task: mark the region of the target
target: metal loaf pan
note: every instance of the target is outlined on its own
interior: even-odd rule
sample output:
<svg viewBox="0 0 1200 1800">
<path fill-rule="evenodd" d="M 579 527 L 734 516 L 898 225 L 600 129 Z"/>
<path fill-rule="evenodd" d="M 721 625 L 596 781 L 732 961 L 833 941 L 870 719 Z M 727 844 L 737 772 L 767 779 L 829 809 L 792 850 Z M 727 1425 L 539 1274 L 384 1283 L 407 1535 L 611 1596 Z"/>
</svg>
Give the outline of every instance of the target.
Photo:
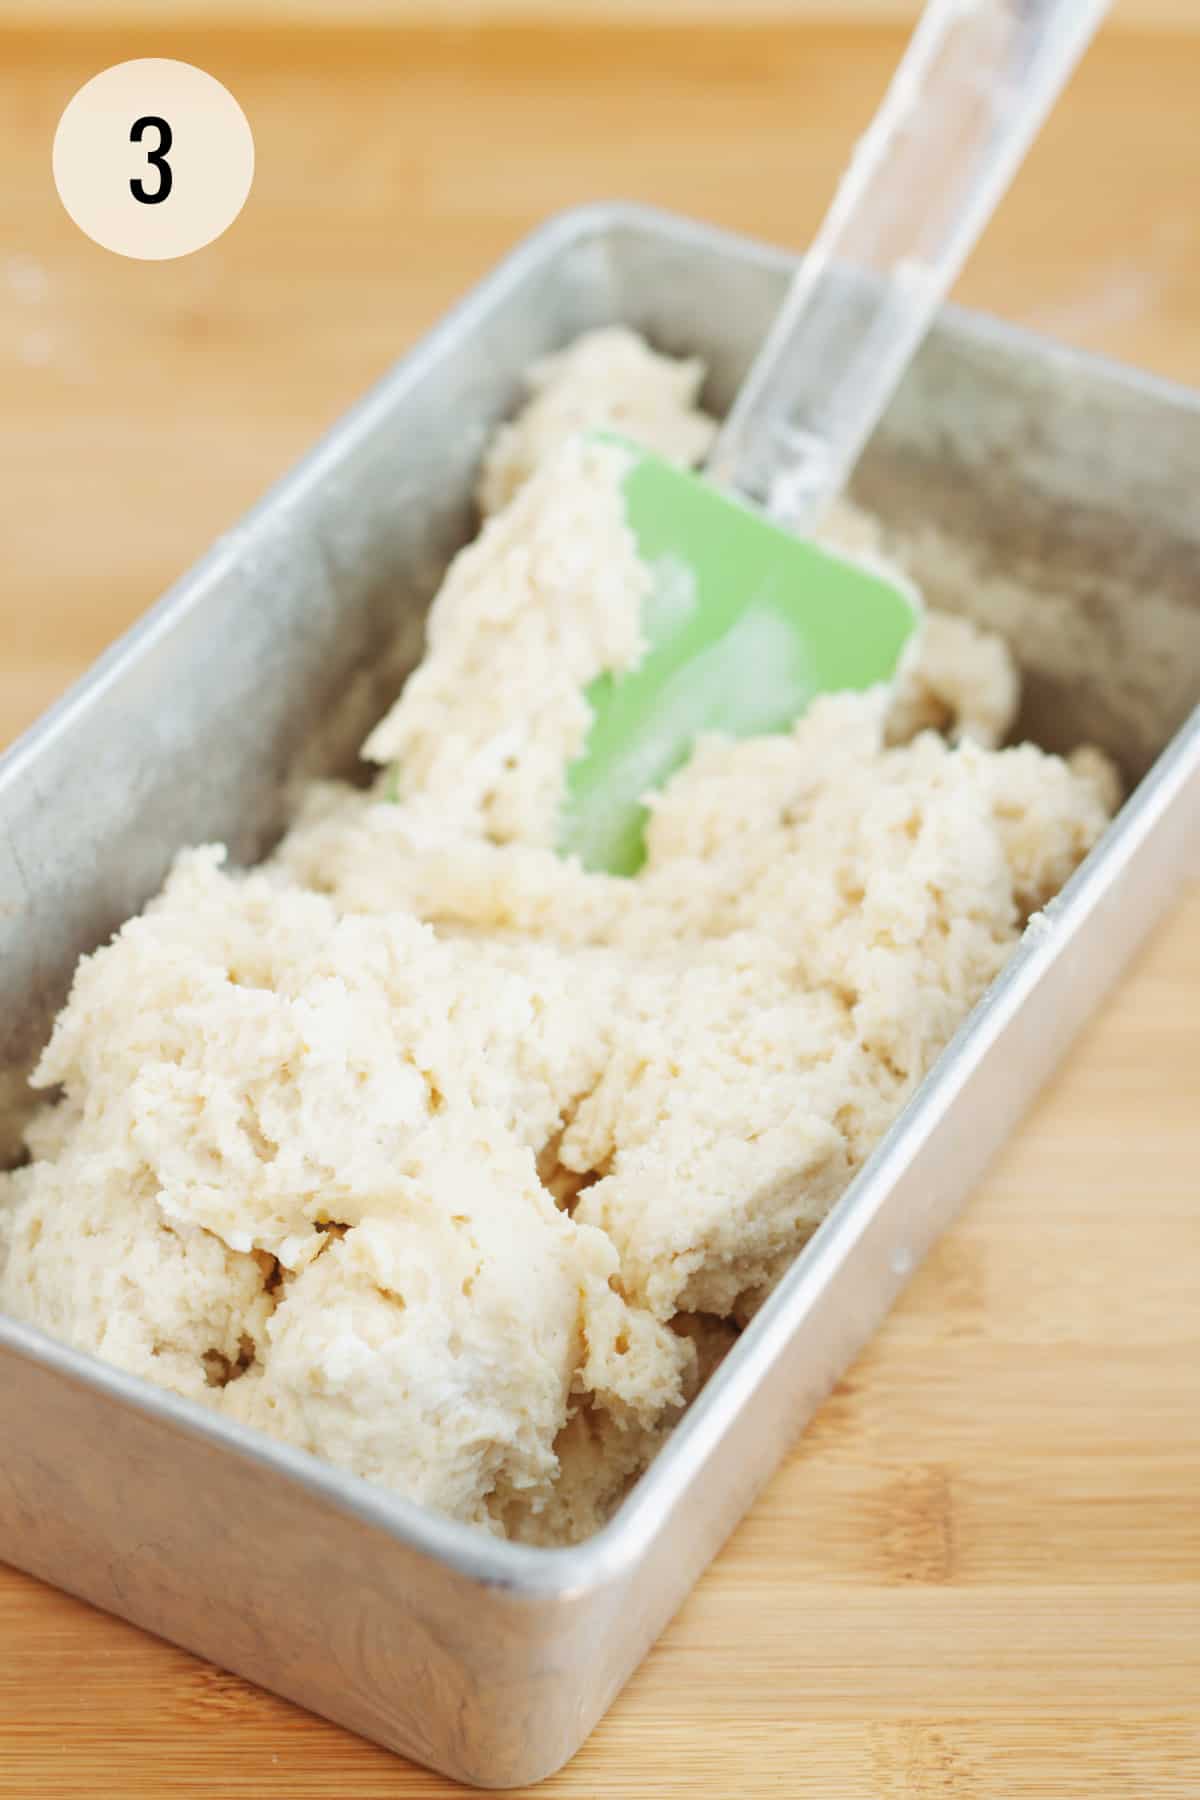
<svg viewBox="0 0 1200 1800">
<path fill-rule="evenodd" d="M 931 595 L 1006 631 L 1026 666 L 1028 732 L 1053 748 L 1088 738 L 1116 754 L 1136 789 L 1119 819 L 1014 958 L 611 1524 L 583 1546 L 551 1552 L 504 1544 L 443 1520 L 3 1319 L 0 1326 L 0 1540 L 10 1561 L 437 1769 L 481 1786 L 519 1785 L 553 1772 L 583 1740 L 942 1227 L 1142 936 L 1182 883 L 1200 837 L 1200 717 L 1187 718 L 1200 686 L 1200 403 L 1195 396 L 966 315 L 945 315 L 874 442 L 858 482 L 859 499 L 911 537 L 912 562 Z M 223 837 L 242 861 L 259 856 L 283 827 L 288 783 L 302 768 L 344 766 L 418 652 L 423 611 L 447 559 L 471 529 L 470 484 L 484 433 L 515 401 L 521 367 L 588 325 L 628 320 L 668 349 L 698 351 L 710 362 L 710 402 L 725 404 L 783 291 L 791 260 L 777 252 L 640 209 L 614 205 L 567 214 L 520 247 L 0 763 L 0 1063 L 13 1102 L 79 956 L 146 900 L 181 844 Z"/>
</svg>

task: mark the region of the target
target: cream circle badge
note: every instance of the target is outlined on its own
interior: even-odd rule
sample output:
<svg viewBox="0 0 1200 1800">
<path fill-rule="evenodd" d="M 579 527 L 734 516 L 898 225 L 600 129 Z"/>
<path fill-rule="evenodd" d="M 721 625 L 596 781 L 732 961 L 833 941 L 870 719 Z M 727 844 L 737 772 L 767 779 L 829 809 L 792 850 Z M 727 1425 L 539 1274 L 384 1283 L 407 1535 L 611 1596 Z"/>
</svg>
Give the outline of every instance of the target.
<svg viewBox="0 0 1200 1800">
<path fill-rule="evenodd" d="M 219 237 L 237 218 L 249 193 L 254 173 L 254 145 L 250 126 L 236 99 L 217 79 L 198 67 L 174 59 L 144 58 L 113 65 L 90 79 L 71 98 L 60 118 L 53 145 L 53 174 L 62 204 L 76 225 L 100 246 L 131 259 L 164 260 L 191 254 Z"/>
</svg>

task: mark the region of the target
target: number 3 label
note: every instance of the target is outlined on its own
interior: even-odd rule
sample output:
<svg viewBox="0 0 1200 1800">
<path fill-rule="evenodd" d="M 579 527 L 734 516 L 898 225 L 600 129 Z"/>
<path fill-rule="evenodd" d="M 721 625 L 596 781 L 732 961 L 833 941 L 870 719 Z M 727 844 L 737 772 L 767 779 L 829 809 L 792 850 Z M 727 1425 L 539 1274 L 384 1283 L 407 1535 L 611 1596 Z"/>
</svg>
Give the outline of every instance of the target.
<svg viewBox="0 0 1200 1800">
<path fill-rule="evenodd" d="M 132 142 L 140 142 L 147 131 L 152 129 L 158 132 L 158 148 L 148 152 L 148 161 L 159 173 L 158 186 L 149 192 L 140 178 L 131 180 L 130 185 L 135 198 L 144 204 L 156 205 L 165 201 L 171 193 L 173 182 L 172 170 L 166 159 L 173 142 L 171 127 L 164 118 L 153 115 L 145 115 L 137 120 L 131 128 L 130 137 Z"/>
<path fill-rule="evenodd" d="M 76 225 L 103 248 L 134 259 L 163 260 L 192 253 L 220 236 L 236 219 L 250 191 L 254 170 L 254 145 L 250 127 L 237 101 L 218 80 L 193 65 L 170 59 L 140 59 L 111 66 L 79 88 L 60 117 L 53 148 L 53 173 L 62 204 Z"/>
</svg>

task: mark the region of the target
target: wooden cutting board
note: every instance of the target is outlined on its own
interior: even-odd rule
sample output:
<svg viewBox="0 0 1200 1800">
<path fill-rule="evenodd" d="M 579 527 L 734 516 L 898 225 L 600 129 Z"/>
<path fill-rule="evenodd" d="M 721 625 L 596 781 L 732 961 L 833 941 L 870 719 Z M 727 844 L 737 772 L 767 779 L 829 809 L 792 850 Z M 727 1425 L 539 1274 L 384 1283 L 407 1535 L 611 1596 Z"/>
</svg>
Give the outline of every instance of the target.
<svg viewBox="0 0 1200 1800">
<path fill-rule="evenodd" d="M 615 192 L 676 207 L 785 242 L 802 242 L 899 49 L 893 34 L 708 28 L 684 33 L 135 34 L 0 35 L 0 499 L 6 572 L 0 599 L 0 742 L 20 728 L 523 229 L 558 206 Z M 1105 1008 L 1008 1152 L 580 1756 L 543 1795 L 648 1800 L 654 1796 L 1119 1800 L 1200 1795 L 1200 893 L 1194 890 Z M 0 1567 L 0 1796 L 433 1797 L 456 1789 L 126 1626 Z M 1200 37 L 1122 37 L 1096 49 L 974 263 L 962 297 L 1037 328 L 1200 382 L 1200 219 L 1194 192 Z M 47 153 L 57 113 L 81 80 L 124 55 L 182 55 L 225 79 L 242 101 L 258 137 L 258 180 L 242 220 L 219 245 L 179 264 L 128 264 L 87 244 L 56 206 Z"/>
</svg>

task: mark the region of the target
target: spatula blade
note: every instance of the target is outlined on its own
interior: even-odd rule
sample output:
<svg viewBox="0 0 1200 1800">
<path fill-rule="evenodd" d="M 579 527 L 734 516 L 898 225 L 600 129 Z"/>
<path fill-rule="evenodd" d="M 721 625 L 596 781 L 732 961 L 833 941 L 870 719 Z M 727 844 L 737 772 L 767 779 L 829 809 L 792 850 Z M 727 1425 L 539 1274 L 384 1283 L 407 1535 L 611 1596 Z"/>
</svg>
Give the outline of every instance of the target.
<svg viewBox="0 0 1200 1800">
<path fill-rule="evenodd" d="M 712 731 L 742 737 L 789 730 L 817 693 L 865 689 L 890 679 L 920 617 L 917 596 L 900 582 L 797 537 L 710 482 L 649 453 L 625 445 L 633 457 L 622 483 L 628 521 L 654 583 L 643 624 L 649 649 L 636 669 L 617 676 L 605 673 L 586 689 L 593 720 L 584 750 L 569 771 L 559 849 L 578 855 L 586 868 L 621 875 L 634 874 L 644 859 L 645 798 L 686 761 L 698 736 Z"/>
</svg>

